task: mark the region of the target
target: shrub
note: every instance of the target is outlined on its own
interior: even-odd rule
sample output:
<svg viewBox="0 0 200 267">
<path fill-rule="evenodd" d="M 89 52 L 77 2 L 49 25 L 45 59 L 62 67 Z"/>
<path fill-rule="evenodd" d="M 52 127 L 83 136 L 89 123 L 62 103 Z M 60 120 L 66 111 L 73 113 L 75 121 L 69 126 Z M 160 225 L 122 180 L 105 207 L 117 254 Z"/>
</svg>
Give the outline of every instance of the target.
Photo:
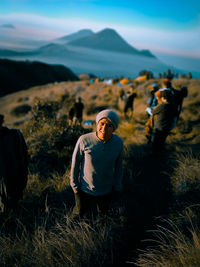
<svg viewBox="0 0 200 267">
<path fill-rule="evenodd" d="M 66 170 L 70 165 L 72 155 L 75 144 L 80 135 L 89 132 L 80 126 L 69 126 L 65 116 L 58 119 L 56 117 L 59 110 L 62 107 L 60 103 L 53 101 L 36 99 L 35 104 L 32 110 L 32 119 L 30 120 L 24 125 L 23 132 L 27 142 L 29 155 L 29 170 L 31 174 L 38 174 L 40 179 L 44 179 L 51 178 L 53 173 L 57 173 L 62 176 Z"/>
<path fill-rule="evenodd" d="M 30 110 L 31 112 L 32 107 L 31 106 L 27 104 L 23 104 L 23 105 L 18 106 L 12 109 L 11 114 L 17 117 L 23 116 L 26 115 Z"/>
</svg>

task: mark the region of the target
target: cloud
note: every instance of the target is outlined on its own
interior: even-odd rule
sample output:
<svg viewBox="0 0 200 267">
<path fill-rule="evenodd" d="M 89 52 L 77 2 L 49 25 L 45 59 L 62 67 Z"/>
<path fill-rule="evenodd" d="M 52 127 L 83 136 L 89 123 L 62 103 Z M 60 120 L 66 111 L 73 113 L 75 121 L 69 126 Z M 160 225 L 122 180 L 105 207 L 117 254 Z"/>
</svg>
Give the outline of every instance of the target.
<svg viewBox="0 0 200 267">
<path fill-rule="evenodd" d="M 160 30 L 160 29 L 135 26 L 129 25 L 124 25 L 113 23 L 107 23 L 95 21 L 87 19 L 74 18 L 51 18 L 34 14 L 12 13 L 14 14 L 2 15 L 1 14 L 0 23 L 17 25 L 18 32 L 18 36 L 23 37 L 27 37 L 33 39 L 41 39 L 48 40 L 70 34 L 81 29 L 88 28 L 96 32 L 108 27 L 114 29 L 130 44 L 139 49 L 150 49 L 151 51 L 164 52 L 173 54 L 186 55 L 196 57 L 200 56 L 200 48 L 198 44 L 200 43 L 200 22 L 199 26 L 191 30 L 182 30 L 178 31 Z"/>
<path fill-rule="evenodd" d="M 170 54 L 174 54 L 187 56 L 198 57 L 200 58 L 200 45 L 199 47 L 200 39 L 200 26 L 195 29 L 191 30 L 179 31 L 170 31 L 150 28 L 134 27 L 126 27 L 119 25 L 118 28 L 120 34 L 133 46 L 139 49 L 148 49 L 154 51 L 161 52 L 165 52 Z"/>
</svg>

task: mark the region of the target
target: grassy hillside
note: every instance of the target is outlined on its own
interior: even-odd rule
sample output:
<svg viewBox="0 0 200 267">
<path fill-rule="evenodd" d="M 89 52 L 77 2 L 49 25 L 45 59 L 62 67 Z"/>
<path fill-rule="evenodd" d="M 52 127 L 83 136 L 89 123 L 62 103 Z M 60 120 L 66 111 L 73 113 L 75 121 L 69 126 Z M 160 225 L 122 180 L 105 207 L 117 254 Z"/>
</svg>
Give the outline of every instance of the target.
<svg viewBox="0 0 200 267">
<path fill-rule="evenodd" d="M 135 85 L 137 96 L 135 103 L 134 118 L 130 120 L 124 119 L 121 104 L 118 99 L 120 88 L 116 85 L 106 85 L 101 82 L 91 84 L 87 81 L 65 82 L 35 87 L 9 95 L 0 98 L 0 113 L 4 113 L 7 126 L 20 128 L 25 136 L 29 152 L 29 180 L 24 197 L 17 212 L 1 215 L 0 256 L 1 266 L 63 266 L 124 266 L 128 265 L 148 267 L 153 266 L 196 267 L 200 265 L 199 211 L 200 195 L 200 165 L 199 150 L 200 146 L 199 127 L 200 80 L 173 80 L 173 87 L 187 86 L 189 90 L 189 95 L 184 101 L 183 110 L 178 124 L 167 139 L 166 150 L 159 158 L 150 157 L 151 147 L 147 143 L 144 134 L 145 123 L 147 118 L 145 113 L 147 88 L 150 83 L 155 82 L 161 84 L 161 80 L 152 79 Z M 106 221 L 100 225 L 95 221 L 89 223 L 85 221 L 75 222 L 70 219 L 70 211 L 74 204 L 73 193 L 69 185 L 69 175 L 72 152 L 77 139 L 81 134 L 94 130 L 95 126 L 88 127 L 70 126 L 67 122 L 67 115 L 76 95 L 81 96 L 85 105 L 84 120 L 95 120 L 96 113 L 103 108 L 113 108 L 120 116 L 120 125 L 116 133 L 123 138 L 125 146 L 124 151 L 124 187 L 122 197 L 118 202 L 113 202 L 110 213 Z M 130 90 L 129 85 L 125 85 L 123 90 Z"/>
<path fill-rule="evenodd" d="M 4 59 L 0 59 L 0 78 L 1 82 L 0 89 L 0 96 L 1 96 L 17 91 L 29 88 L 30 87 L 38 85 L 43 85 L 48 83 L 64 81 L 77 81 L 78 77 L 68 68 L 61 65 L 50 65 L 43 63 L 39 62 L 21 61 L 15 61 Z"/>
</svg>

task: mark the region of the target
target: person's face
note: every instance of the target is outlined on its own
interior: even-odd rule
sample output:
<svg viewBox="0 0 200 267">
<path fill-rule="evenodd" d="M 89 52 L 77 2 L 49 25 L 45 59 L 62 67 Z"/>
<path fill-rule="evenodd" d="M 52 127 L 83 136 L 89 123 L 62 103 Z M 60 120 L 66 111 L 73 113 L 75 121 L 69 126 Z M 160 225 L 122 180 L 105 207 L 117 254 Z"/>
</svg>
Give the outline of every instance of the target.
<svg viewBox="0 0 200 267">
<path fill-rule="evenodd" d="M 112 124 L 109 119 L 105 118 L 104 118 L 100 120 L 97 125 L 97 135 L 99 139 L 103 141 L 107 141 L 111 138 L 114 131 L 114 128 Z"/>
</svg>

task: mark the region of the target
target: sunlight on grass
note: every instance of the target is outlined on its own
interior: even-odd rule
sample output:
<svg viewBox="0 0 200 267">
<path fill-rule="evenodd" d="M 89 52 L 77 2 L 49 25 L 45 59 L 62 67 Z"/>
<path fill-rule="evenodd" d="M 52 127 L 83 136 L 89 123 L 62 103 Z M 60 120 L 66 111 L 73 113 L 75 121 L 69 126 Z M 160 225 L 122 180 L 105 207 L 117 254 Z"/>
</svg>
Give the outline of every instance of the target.
<svg viewBox="0 0 200 267">
<path fill-rule="evenodd" d="M 174 173 L 172 174 L 171 181 L 174 193 L 179 195 L 187 192 L 198 191 L 200 190 L 200 159 L 194 156 L 190 150 L 184 153 L 177 153 L 176 158 L 177 163 L 177 167 L 174 169 Z"/>
<path fill-rule="evenodd" d="M 184 231 L 183 225 L 177 225 L 177 222 L 167 220 L 168 228 L 158 226 L 158 230 L 153 231 L 156 239 L 152 240 L 155 244 L 149 248 L 141 253 L 138 260 L 135 264 L 140 267 L 181 267 L 200 267 L 200 231 L 197 225 L 197 221 L 192 221 L 192 215 L 193 213 L 190 208 L 189 210 L 182 219 L 185 219 L 184 223 L 188 222 L 187 223 L 187 235 Z M 180 224 L 180 218 L 179 221 Z"/>
<path fill-rule="evenodd" d="M 190 205 L 194 205 L 200 201 L 200 175 L 199 140 L 199 105 L 200 101 L 199 86 L 199 80 L 173 80 L 175 87 L 188 86 L 190 95 L 184 100 L 183 109 L 178 124 L 167 138 L 166 152 L 157 158 L 150 157 L 151 147 L 147 142 L 144 132 L 147 117 L 145 111 L 148 86 L 152 81 L 160 84 L 161 80 L 152 79 L 135 85 L 137 93 L 135 101 L 135 108 L 132 119 L 123 118 L 123 103 L 119 104 L 118 98 L 120 89 L 116 84 L 108 86 L 101 82 L 91 84 L 87 81 L 82 81 L 47 85 L 33 89 L 28 93 L 28 89 L 15 99 L 26 99 L 23 103 L 32 106 L 28 119 L 19 125 L 25 137 L 28 146 L 29 158 L 29 170 L 28 183 L 18 211 L 0 215 L 0 266 L 5 267 L 61 267 L 65 266 L 84 267 L 117 266 L 116 259 L 122 258 L 124 263 L 132 251 L 135 256 L 135 250 L 146 230 L 155 228 L 155 212 L 154 207 L 161 206 L 158 216 L 163 216 L 162 196 L 165 200 L 168 210 L 164 215 L 169 218 L 165 224 L 161 224 L 156 231 L 151 232 L 153 239 L 150 247 L 145 243 L 143 251 L 138 251 L 137 256 L 130 264 L 142 267 L 200 267 L 200 244 L 199 219 L 200 209 L 195 213 L 192 208 L 185 208 Z M 115 109 L 120 118 L 120 124 L 116 132 L 124 141 L 124 157 L 123 162 L 124 172 L 123 195 L 119 202 L 114 202 L 109 215 L 103 222 L 82 220 L 74 221 L 70 219 L 70 213 L 74 203 L 74 196 L 69 183 L 71 160 L 74 147 L 79 136 L 88 132 L 97 130 L 95 124 L 90 127 L 74 126 L 68 125 L 67 116 L 69 109 L 75 98 L 75 92 L 83 98 L 85 106 L 84 119 L 95 120 L 98 110 L 103 107 Z M 5 112 L 9 119 L 14 115 L 10 113 L 15 105 L 13 95 L 8 106 L 4 106 Z M 129 84 L 122 88 L 129 91 Z M 186 209 L 188 214 L 180 213 Z M 36 97 L 40 93 L 43 99 Z M 169 187 L 165 180 L 169 181 Z"/>
</svg>

